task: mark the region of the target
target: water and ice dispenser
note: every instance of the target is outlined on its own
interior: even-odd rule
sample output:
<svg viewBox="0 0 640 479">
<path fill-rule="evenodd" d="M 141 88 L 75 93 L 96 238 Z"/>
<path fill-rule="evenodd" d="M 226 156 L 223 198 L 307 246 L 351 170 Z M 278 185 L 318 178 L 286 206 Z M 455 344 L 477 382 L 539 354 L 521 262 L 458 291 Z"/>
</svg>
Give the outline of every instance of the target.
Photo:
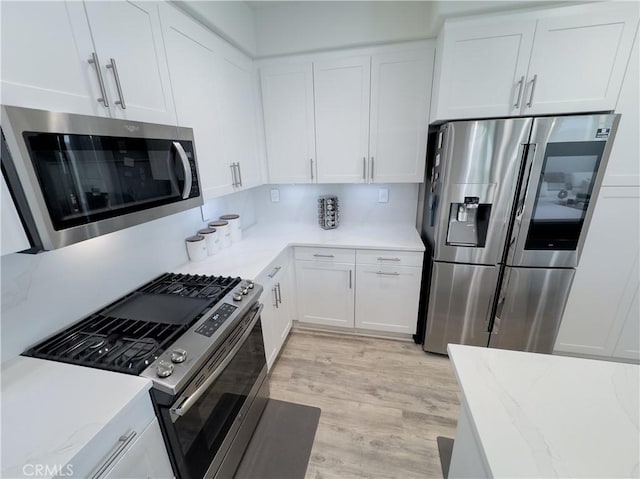
<svg viewBox="0 0 640 479">
<path fill-rule="evenodd" d="M 491 212 L 491 204 L 484 203 L 480 203 L 480 197 L 476 196 L 465 196 L 463 202 L 450 203 L 449 217 L 447 235 L 447 244 L 453 246 L 484 247 L 486 241 L 488 225 Z"/>
</svg>

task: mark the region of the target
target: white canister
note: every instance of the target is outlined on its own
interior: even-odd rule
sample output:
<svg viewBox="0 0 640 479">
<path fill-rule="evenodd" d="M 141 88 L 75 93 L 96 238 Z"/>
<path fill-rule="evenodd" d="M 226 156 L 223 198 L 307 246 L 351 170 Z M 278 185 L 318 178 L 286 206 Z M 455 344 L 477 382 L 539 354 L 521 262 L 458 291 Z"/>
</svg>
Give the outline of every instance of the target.
<svg viewBox="0 0 640 479">
<path fill-rule="evenodd" d="M 231 233 L 231 239 L 234 244 L 242 240 L 242 233 L 240 220 L 240 216 L 237 214 L 227 214 L 229 215 L 224 215 L 219 218 L 220 220 L 227 221 L 229 225 Z"/>
<path fill-rule="evenodd" d="M 219 239 L 217 231 L 215 228 L 205 228 L 198 231 L 198 235 L 204 236 L 207 247 L 207 252 L 208 256 L 213 256 L 219 249 Z"/>
<path fill-rule="evenodd" d="M 207 247 L 205 237 L 201 235 L 195 235 L 185 239 L 186 246 L 189 258 L 192 261 L 200 261 L 204 260 L 207 256 Z"/>
<path fill-rule="evenodd" d="M 209 228 L 216 228 L 218 235 L 220 248 L 226 248 L 232 245 L 230 226 L 229 228 L 229 222 L 220 220 L 218 221 L 213 221 L 208 224 Z"/>
</svg>

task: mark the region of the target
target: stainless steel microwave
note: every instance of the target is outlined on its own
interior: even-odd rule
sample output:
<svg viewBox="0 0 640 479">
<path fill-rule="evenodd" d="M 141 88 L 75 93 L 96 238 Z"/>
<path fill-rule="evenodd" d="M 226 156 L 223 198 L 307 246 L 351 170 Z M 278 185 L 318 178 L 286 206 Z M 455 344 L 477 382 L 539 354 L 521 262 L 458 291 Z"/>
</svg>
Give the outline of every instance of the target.
<svg viewBox="0 0 640 479">
<path fill-rule="evenodd" d="M 2 140 L 2 171 L 32 246 L 31 252 L 55 249 L 203 205 L 192 130 L 187 128 L 54 112 L 6 106 L 2 106 L 1 116 Z"/>
</svg>

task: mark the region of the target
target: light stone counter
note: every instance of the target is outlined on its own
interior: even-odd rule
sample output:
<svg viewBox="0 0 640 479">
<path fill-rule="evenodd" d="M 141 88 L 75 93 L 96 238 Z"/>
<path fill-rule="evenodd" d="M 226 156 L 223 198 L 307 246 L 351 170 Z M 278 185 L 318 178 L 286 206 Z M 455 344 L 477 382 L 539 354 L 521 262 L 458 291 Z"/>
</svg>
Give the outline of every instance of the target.
<svg viewBox="0 0 640 479">
<path fill-rule="evenodd" d="M 462 393 L 462 408 L 453 452 L 449 477 L 544 478 L 617 478 L 640 477 L 640 366 L 621 363 L 449 344 L 448 350 Z"/>
<path fill-rule="evenodd" d="M 323 230 L 318 225 L 301 223 L 278 223 L 258 224 L 243 230 L 243 240 L 200 262 L 190 262 L 177 269 L 177 273 L 239 276 L 245 279 L 256 279 L 263 270 L 288 246 L 306 246 L 363 249 L 382 249 L 423 252 L 425 248 L 416 229 L 411 225 L 343 225 L 333 230 Z"/>
<path fill-rule="evenodd" d="M 129 430 L 136 430 L 139 434 L 152 420 L 154 415 L 148 391 L 152 385 L 151 381 L 136 376 L 21 356 L 4 363 L 2 367 L 2 449 L 1 478 L 31 477 L 87 477 L 101 462 L 112 447 L 118 443 L 118 437 Z"/>
</svg>

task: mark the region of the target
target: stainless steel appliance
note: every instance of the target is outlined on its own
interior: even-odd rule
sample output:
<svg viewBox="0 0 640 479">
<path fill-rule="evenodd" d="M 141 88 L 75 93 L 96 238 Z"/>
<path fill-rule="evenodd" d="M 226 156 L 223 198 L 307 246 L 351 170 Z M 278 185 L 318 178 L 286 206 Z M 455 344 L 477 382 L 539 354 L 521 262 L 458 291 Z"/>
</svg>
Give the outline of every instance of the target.
<svg viewBox="0 0 640 479">
<path fill-rule="evenodd" d="M 151 395 L 176 476 L 181 479 L 231 477 L 236 469 L 267 402 L 268 394 L 267 368 L 260 318 L 262 305 L 258 302 L 263 287 L 252 282 L 233 278 L 171 274 L 167 273 L 57 334 L 30 348 L 25 355 L 142 376 L 153 380 Z"/>
<path fill-rule="evenodd" d="M 552 349 L 593 210 L 595 197 L 601 182 L 620 115 L 599 114 L 574 116 L 449 122 L 432 131 L 422 230 L 423 237 L 431 254 L 425 269 L 430 273 L 429 281 L 423 281 L 422 317 L 418 321 L 424 332 L 423 344 L 426 351 L 446 354 L 447 343 L 465 344 L 550 353 Z"/>
<path fill-rule="evenodd" d="M 2 126 L 2 170 L 32 245 L 31 252 L 54 249 L 192 208 L 203 204 L 200 188 L 192 130 L 187 128 L 3 106 L 1 110 Z"/>
</svg>

